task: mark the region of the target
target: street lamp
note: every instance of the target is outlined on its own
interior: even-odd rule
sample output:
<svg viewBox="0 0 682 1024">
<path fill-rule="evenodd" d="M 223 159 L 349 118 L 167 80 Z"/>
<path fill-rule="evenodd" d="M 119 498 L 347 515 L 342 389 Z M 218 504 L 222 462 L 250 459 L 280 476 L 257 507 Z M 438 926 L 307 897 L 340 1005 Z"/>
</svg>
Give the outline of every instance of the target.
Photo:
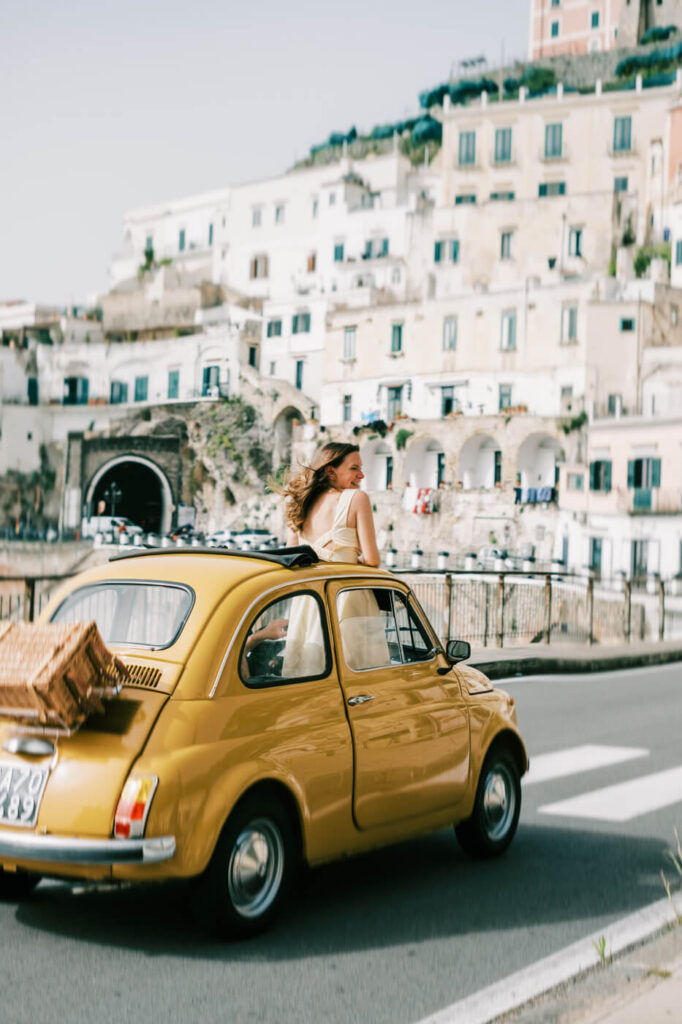
<svg viewBox="0 0 682 1024">
<path fill-rule="evenodd" d="M 108 488 L 104 491 L 103 496 L 111 508 L 111 513 L 112 517 L 115 516 L 115 508 L 116 504 L 123 497 L 123 493 L 116 483 L 112 481 Z"/>
</svg>

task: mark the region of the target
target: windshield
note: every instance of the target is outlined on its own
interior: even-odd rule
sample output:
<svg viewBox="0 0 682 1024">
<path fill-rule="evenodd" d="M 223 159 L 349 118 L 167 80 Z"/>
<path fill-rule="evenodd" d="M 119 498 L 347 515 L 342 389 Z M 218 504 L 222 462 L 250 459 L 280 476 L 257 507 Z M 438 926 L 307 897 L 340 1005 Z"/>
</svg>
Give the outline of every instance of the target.
<svg viewBox="0 0 682 1024">
<path fill-rule="evenodd" d="M 64 623 L 90 621 L 94 620 L 105 643 L 131 645 L 157 649 L 168 647 L 176 641 L 194 604 L 194 592 L 188 587 L 177 584 L 133 581 L 104 581 L 80 588 L 66 598 L 54 613 L 51 621 Z"/>
</svg>

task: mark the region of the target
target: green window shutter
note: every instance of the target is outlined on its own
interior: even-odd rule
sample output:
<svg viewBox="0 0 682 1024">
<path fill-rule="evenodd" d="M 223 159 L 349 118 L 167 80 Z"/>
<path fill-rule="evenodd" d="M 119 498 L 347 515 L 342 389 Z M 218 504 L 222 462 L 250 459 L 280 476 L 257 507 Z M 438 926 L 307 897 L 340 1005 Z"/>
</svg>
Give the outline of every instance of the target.
<svg viewBox="0 0 682 1024">
<path fill-rule="evenodd" d="M 442 259 L 442 242 L 436 241 L 434 248 L 434 262 L 439 263 Z"/>
<path fill-rule="evenodd" d="M 596 488 L 596 462 L 591 462 L 589 468 L 589 486 L 591 491 L 594 491 Z"/>
<path fill-rule="evenodd" d="M 656 458 L 657 459 L 652 459 L 652 482 L 651 480 L 652 487 L 660 487 L 661 477 L 661 460 Z"/>
<path fill-rule="evenodd" d="M 634 480 L 635 476 L 635 465 L 634 460 L 629 460 L 627 468 L 627 488 L 634 488 L 635 484 Z"/>
<path fill-rule="evenodd" d="M 606 492 L 610 492 L 611 488 L 611 476 L 612 464 L 610 460 L 605 460 L 603 464 L 603 490 Z"/>
</svg>

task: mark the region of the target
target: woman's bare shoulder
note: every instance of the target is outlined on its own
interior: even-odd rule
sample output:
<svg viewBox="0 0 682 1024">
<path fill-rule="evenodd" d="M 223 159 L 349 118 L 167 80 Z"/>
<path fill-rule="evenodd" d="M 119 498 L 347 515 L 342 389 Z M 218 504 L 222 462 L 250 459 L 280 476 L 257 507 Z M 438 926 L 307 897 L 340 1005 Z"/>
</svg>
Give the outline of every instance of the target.
<svg viewBox="0 0 682 1024">
<path fill-rule="evenodd" d="M 354 492 L 351 498 L 349 507 L 357 511 L 371 508 L 370 498 L 367 492 L 357 489 Z"/>
</svg>

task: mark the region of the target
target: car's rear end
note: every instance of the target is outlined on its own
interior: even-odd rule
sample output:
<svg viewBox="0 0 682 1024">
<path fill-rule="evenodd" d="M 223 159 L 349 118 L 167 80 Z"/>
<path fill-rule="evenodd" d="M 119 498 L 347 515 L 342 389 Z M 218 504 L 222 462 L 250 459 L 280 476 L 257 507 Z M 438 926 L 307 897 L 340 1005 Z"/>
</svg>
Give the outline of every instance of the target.
<svg viewBox="0 0 682 1024">
<path fill-rule="evenodd" d="M 154 772 L 135 770 L 165 704 L 172 698 L 194 649 L 200 649 L 195 660 L 208 668 L 215 653 L 202 649 L 199 642 L 216 604 L 243 574 L 210 555 L 132 557 L 94 570 L 70 582 L 47 608 L 41 619 L 59 623 L 95 621 L 107 646 L 125 664 L 129 675 L 119 695 L 105 702 L 103 713 L 90 714 L 77 729 L 23 724 L 0 718 L 0 866 L 5 889 L 15 872 L 53 875 L 88 878 L 125 877 L 128 867 L 144 867 L 144 877 L 154 878 L 160 866 L 174 857 L 176 842 L 169 811 L 150 822 L 149 815 L 160 783 L 165 787 L 162 802 L 166 809 L 172 806 L 171 779 L 160 780 Z"/>
</svg>

